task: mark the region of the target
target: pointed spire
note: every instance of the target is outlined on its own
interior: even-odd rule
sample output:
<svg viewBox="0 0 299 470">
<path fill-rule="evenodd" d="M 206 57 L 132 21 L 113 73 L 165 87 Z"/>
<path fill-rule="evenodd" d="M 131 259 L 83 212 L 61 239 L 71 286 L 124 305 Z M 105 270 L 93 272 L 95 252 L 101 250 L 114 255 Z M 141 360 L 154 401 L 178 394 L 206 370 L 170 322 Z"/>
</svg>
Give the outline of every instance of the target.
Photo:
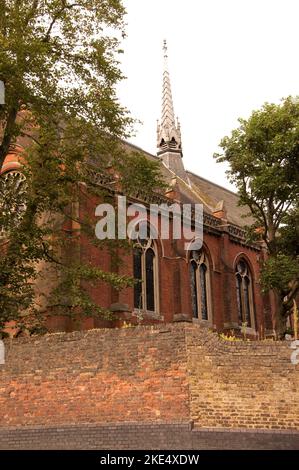
<svg viewBox="0 0 299 470">
<path fill-rule="evenodd" d="M 161 120 L 157 127 L 157 139 L 158 155 L 166 151 L 179 151 L 181 154 L 181 135 L 179 122 L 176 123 L 173 104 L 170 79 L 168 68 L 168 52 L 166 40 L 163 43 L 164 65 L 163 81 L 162 100 L 162 107 Z"/>
</svg>

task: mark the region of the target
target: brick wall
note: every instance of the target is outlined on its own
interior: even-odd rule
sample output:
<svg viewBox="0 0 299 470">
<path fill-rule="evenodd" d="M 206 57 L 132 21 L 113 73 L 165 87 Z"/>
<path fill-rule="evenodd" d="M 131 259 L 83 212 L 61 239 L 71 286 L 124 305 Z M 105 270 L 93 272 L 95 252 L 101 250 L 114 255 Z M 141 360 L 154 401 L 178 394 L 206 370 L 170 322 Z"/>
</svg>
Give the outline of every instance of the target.
<svg viewBox="0 0 299 470">
<path fill-rule="evenodd" d="M 6 341 L 6 363 L 0 369 L 0 447 L 7 448 L 69 447 L 102 448 L 108 446 L 116 448 L 178 448 L 182 447 L 195 448 L 241 448 L 270 448 L 299 447 L 299 368 L 290 362 L 289 344 L 228 342 L 219 339 L 217 335 L 195 324 L 182 323 L 168 325 L 146 326 L 116 330 L 94 330 L 57 334 Z M 106 426 L 111 427 L 114 441 L 104 437 Z M 81 438 L 79 444 L 74 438 L 76 428 Z"/>
<path fill-rule="evenodd" d="M 17 449 L 46 450 L 58 449 L 63 450 L 71 449 L 75 450 L 90 449 L 105 450 L 109 449 L 120 450 L 162 450 L 166 449 L 203 450 L 240 449 L 246 450 L 255 449 L 276 449 L 299 449 L 299 433 L 292 431 L 287 432 L 275 431 L 222 430 L 208 429 L 192 429 L 189 423 L 139 423 L 117 423 L 104 425 L 90 424 L 61 426 L 57 427 L 33 426 L 0 428 L 0 449 L 19 450 Z"/>
<path fill-rule="evenodd" d="M 275 429 L 299 429 L 299 366 L 291 363 L 290 356 L 292 351 L 288 343 L 266 342 L 230 342 L 219 339 L 218 336 L 202 328 L 194 327 L 187 328 L 188 370 L 191 398 L 190 415 L 196 425 L 200 427 Z"/>
<path fill-rule="evenodd" d="M 184 329 L 163 327 L 158 328 L 142 327 L 135 329 L 112 329 L 56 334 L 28 339 L 24 338 L 6 343 L 6 364 L 0 368 L 0 424 L 10 426 L 40 424 L 49 425 L 65 423 L 94 423 L 132 421 L 176 421 L 189 419 L 188 385 L 186 369 L 186 350 L 184 340 Z"/>
</svg>

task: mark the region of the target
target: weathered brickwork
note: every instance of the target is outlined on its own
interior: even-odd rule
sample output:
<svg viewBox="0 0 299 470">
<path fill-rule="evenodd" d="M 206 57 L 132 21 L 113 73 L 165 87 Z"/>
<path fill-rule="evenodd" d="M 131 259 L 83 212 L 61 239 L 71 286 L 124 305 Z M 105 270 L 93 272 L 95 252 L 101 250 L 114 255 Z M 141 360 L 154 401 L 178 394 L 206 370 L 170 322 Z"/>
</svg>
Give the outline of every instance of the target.
<svg viewBox="0 0 299 470">
<path fill-rule="evenodd" d="M 145 326 L 135 328 L 96 330 L 57 334 L 6 341 L 6 364 L 0 367 L 0 446 L 6 448 L 208 448 L 299 448 L 299 368 L 290 362 L 290 349 L 288 344 L 256 342 L 229 342 L 219 339 L 217 335 L 198 325 L 186 323 L 167 325 Z"/>
<path fill-rule="evenodd" d="M 188 371 L 190 384 L 191 406 L 190 414 L 196 425 L 200 427 L 279 429 L 299 429 L 299 367 L 291 363 L 290 357 L 291 351 L 288 343 L 266 342 L 231 342 L 220 340 L 218 336 L 205 329 L 197 327 L 187 328 L 186 340 L 188 353 Z"/>
<path fill-rule="evenodd" d="M 183 328 L 173 328 L 163 327 L 158 329 L 141 327 L 136 329 L 113 329 L 57 334 L 29 339 L 21 339 L 6 343 L 7 358 L 5 366 L 0 366 L 0 421 L 2 425 L 28 425 L 37 424 L 50 425 L 64 423 L 92 423 L 132 421 L 175 421 L 188 419 L 189 410 L 186 353 Z"/>
</svg>

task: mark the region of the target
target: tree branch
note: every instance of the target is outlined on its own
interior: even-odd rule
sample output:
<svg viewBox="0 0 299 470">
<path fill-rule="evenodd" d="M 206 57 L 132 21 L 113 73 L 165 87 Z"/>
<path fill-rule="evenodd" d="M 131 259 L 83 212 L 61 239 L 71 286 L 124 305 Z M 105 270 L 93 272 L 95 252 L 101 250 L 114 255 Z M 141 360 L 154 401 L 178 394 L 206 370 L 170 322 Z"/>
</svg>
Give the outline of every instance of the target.
<svg viewBox="0 0 299 470">
<path fill-rule="evenodd" d="M 291 206 L 293 203 L 293 201 L 291 201 L 286 205 L 288 206 L 284 206 L 285 202 L 284 202 L 277 207 L 281 206 L 281 207 L 278 212 L 278 214 L 274 220 L 274 225 L 276 229 L 278 229 L 281 221 L 282 214 L 288 210 Z"/>
<path fill-rule="evenodd" d="M 69 10 L 77 6 L 81 6 L 80 4 L 76 3 L 68 5 L 67 5 L 65 1 L 63 1 L 64 4 L 53 17 L 53 18 L 49 26 L 44 38 L 41 40 L 44 42 L 48 42 L 51 32 L 56 22 L 64 11 L 67 9 L 69 9 Z"/>
<path fill-rule="evenodd" d="M 21 133 L 22 136 L 27 137 L 31 139 L 33 141 L 38 145 L 41 147 L 43 147 L 43 145 L 35 138 L 30 134 L 27 133 L 23 131 Z"/>
<path fill-rule="evenodd" d="M 295 280 L 293 285 L 290 291 L 285 298 L 283 302 L 284 305 L 286 305 L 290 303 L 296 296 L 299 291 L 299 280 Z"/>
<path fill-rule="evenodd" d="M 42 244 L 44 254 L 48 260 L 55 263 L 55 264 L 59 264 L 59 265 L 63 266 L 65 265 L 56 259 L 51 255 L 50 254 L 47 248 L 45 243 L 43 241 Z"/>
</svg>

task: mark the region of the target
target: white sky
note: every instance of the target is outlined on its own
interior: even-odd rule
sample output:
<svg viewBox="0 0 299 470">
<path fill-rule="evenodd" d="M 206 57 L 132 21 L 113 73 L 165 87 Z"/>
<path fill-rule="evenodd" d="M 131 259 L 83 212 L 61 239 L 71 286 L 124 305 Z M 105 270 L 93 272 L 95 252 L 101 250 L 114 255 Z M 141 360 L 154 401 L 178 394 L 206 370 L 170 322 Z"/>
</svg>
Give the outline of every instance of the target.
<svg viewBox="0 0 299 470">
<path fill-rule="evenodd" d="M 120 100 L 143 125 L 138 126 L 136 135 L 131 142 L 152 153 L 156 154 L 156 120 L 160 118 L 163 64 L 162 41 L 167 38 L 168 45 L 169 67 L 175 111 L 181 122 L 183 149 L 185 168 L 221 185 L 231 188 L 225 176 L 225 165 L 215 163 L 213 153 L 217 151 L 220 140 L 238 125 L 237 117 L 248 117 L 251 111 L 260 107 L 265 101 L 278 102 L 282 97 L 299 94 L 299 0 L 123 0 L 127 9 L 128 37 L 124 43 L 124 54 L 122 60 L 122 69 L 127 78 L 119 89 Z"/>
</svg>

